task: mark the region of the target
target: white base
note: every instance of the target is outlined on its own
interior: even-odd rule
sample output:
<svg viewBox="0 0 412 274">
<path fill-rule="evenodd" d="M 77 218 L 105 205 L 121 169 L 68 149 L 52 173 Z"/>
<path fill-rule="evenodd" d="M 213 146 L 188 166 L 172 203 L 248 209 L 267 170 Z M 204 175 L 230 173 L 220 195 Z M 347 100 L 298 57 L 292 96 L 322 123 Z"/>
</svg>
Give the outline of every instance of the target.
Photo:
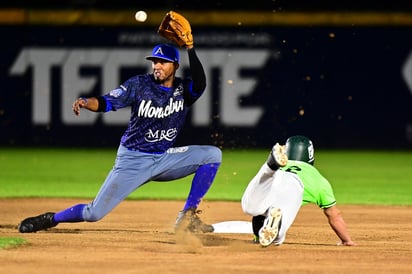
<svg viewBox="0 0 412 274">
<path fill-rule="evenodd" d="M 217 223 L 211 225 L 215 228 L 213 233 L 228 233 L 253 234 L 252 223 L 247 221 L 225 221 Z"/>
</svg>

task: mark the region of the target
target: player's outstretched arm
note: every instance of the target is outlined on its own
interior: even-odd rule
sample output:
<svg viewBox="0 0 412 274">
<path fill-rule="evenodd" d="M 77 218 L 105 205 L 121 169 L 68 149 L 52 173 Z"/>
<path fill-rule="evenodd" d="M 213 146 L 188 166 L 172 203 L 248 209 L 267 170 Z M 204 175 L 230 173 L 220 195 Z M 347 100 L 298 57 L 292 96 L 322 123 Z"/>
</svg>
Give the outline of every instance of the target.
<svg viewBox="0 0 412 274">
<path fill-rule="evenodd" d="M 328 219 L 329 224 L 341 241 L 338 245 L 352 246 L 356 245 L 351 239 L 345 222 L 341 214 L 341 213 L 336 206 L 334 206 L 324 209 L 324 213 Z"/>
<path fill-rule="evenodd" d="M 94 97 L 87 98 L 83 97 L 80 97 L 73 102 L 72 107 L 73 111 L 75 115 L 80 115 L 80 109 L 83 108 L 87 109 L 94 112 L 98 111 L 99 103 L 98 99 Z"/>
</svg>

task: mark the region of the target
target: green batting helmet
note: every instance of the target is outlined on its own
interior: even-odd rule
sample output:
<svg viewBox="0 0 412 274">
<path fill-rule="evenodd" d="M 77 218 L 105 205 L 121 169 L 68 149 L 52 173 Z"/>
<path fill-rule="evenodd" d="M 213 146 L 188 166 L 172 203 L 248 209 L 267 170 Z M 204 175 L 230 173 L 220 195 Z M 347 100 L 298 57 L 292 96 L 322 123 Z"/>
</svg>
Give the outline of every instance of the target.
<svg viewBox="0 0 412 274">
<path fill-rule="evenodd" d="M 288 138 L 285 145 L 286 147 L 286 156 L 287 154 L 289 160 L 303 161 L 312 165 L 314 164 L 314 149 L 313 144 L 311 140 L 304 136 L 298 135 L 296 135 Z"/>
</svg>

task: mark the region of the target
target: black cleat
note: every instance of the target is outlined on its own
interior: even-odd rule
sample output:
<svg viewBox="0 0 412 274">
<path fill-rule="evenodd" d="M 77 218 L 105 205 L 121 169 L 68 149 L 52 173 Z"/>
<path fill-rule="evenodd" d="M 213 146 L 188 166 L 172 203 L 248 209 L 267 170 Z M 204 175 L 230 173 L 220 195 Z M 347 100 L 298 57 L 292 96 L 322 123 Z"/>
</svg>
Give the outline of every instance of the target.
<svg viewBox="0 0 412 274">
<path fill-rule="evenodd" d="M 45 230 L 52 227 L 56 226 L 58 223 L 54 222 L 53 219 L 55 213 L 49 212 L 39 215 L 40 216 L 31 217 L 24 219 L 18 226 L 18 231 L 21 233 L 30 233 L 35 232 L 41 230 Z"/>
</svg>

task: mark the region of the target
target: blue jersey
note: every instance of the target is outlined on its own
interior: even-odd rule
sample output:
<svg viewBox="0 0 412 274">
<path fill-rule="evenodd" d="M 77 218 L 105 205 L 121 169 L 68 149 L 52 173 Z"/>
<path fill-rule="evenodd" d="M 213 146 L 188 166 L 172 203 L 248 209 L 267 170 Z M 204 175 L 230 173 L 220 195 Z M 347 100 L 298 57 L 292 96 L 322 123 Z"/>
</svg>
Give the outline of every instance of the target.
<svg viewBox="0 0 412 274">
<path fill-rule="evenodd" d="M 115 111 L 122 108 L 131 106 L 131 116 L 128 126 L 121 139 L 121 144 L 131 150 L 152 153 L 163 153 L 173 145 L 184 124 L 189 107 L 200 97 L 202 93 L 194 94 L 191 90 L 191 78 L 183 79 L 176 76 L 173 88 L 167 88 L 159 85 L 154 79 L 153 74 L 144 74 L 130 78 L 116 89 L 103 96 L 106 101 L 106 111 Z"/>
</svg>

